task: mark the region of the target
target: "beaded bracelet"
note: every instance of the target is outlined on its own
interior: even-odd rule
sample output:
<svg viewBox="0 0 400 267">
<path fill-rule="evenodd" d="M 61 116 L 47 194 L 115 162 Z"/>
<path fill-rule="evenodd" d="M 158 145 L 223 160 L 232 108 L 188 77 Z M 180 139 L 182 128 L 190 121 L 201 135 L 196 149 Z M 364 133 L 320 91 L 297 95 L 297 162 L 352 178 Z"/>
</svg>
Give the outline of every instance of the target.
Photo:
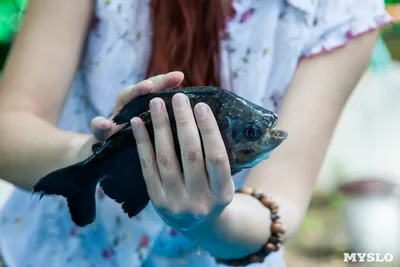
<svg viewBox="0 0 400 267">
<path fill-rule="evenodd" d="M 235 266 L 240 266 L 247 265 L 251 263 L 259 263 L 263 262 L 266 257 L 272 252 L 276 252 L 281 248 L 282 244 L 281 237 L 287 232 L 283 226 L 278 213 L 279 209 L 279 205 L 270 197 L 259 191 L 251 188 L 236 189 L 236 193 L 241 193 L 252 196 L 258 199 L 264 206 L 270 210 L 272 223 L 270 229 L 271 235 L 265 245 L 264 245 L 255 253 L 243 258 L 239 259 L 235 259 L 225 260 L 216 258 L 216 262 L 228 265 Z"/>
</svg>

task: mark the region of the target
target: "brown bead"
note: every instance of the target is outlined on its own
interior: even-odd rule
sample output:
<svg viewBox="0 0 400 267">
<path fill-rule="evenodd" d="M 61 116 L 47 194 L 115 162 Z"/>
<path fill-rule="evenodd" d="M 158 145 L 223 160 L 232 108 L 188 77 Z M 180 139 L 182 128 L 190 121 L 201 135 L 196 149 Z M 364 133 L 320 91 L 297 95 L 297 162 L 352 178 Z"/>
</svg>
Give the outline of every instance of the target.
<svg viewBox="0 0 400 267">
<path fill-rule="evenodd" d="M 274 213 L 276 213 L 279 209 L 279 205 L 274 201 L 273 201 L 270 207 L 271 211 Z"/>
<path fill-rule="evenodd" d="M 268 242 L 265 247 L 266 247 L 267 251 L 277 251 L 278 249 L 277 245 L 272 243 L 270 243 Z"/>
<path fill-rule="evenodd" d="M 268 240 L 268 244 L 269 243 L 277 244 L 281 242 L 280 238 L 279 237 L 275 235 L 271 235 Z"/>
<path fill-rule="evenodd" d="M 279 245 L 277 244 L 273 244 L 273 251 L 275 252 L 279 250 L 279 246 L 278 248 Z"/>
<path fill-rule="evenodd" d="M 256 255 L 251 255 L 249 258 L 249 262 L 251 263 L 260 262 L 261 259 Z"/>
<path fill-rule="evenodd" d="M 262 191 L 258 190 L 254 190 L 252 194 L 255 198 L 256 197 L 258 196 L 256 195 L 263 194 Z"/>
<path fill-rule="evenodd" d="M 261 193 L 256 194 L 255 197 L 256 198 L 260 201 L 261 201 L 261 200 L 265 195 L 265 194 L 261 192 Z"/>
<path fill-rule="evenodd" d="M 261 201 L 263 205 L 269 209 L 273 202 L 272 201 L 268 196 L 264 196 L 260 201 Z"/>
<path fill-rule="evenodd" d="M 244 187 L 244 189 L 243 187 L 241 191 L 243 194 L 252 195 L 253 191 L 255 190 L 249 187 Z"/>
<path fill-rule="evenodd" d="M 280 223 L 275 222 L 271 224 L 271 232 L 274 233 L 282 234 L 282 235 L 286 234 L 286 230 L 284 226 Z"/>
<path fill-rule="evenodd" d="M 279 219 L 280 219 L 280 215 L 276 213 L 272 213 L 271 216 L 271 220 L 274 222 Z"/>
</svg>

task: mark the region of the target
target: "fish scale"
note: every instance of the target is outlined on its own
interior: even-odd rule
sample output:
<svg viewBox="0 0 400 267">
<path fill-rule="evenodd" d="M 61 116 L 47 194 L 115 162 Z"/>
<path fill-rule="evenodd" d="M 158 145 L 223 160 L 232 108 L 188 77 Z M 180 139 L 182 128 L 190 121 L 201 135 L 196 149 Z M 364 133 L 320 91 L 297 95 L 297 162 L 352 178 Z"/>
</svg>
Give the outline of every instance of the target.
<svg viewBox="0 0 400 267">
<path fill-rule="evenodd" d="M 172 97 L 177 93 L 187 94 L 192 107 L 201 102 L 208 103 L 216 119 L 228 155 L 232 176 L 243 169 L 252 167 L 256 164 L 268 158 L 269 154 L 287 138 L 287 132 L 273 129 L 278 119 L 276 114 L 237 95 L 224 89 L 210 86 L 203 86 L 164 91 L 141 96 L 134 99 L 124 106 L 113 119 L 113 123 L 120 124 L 129 123 L 103 143 L 94 144 L 92 148 L 93 154 L 84 161 L 53 171 L 39 180 L 33 188 L 33 192 L 45 195 L 60 195 L 67 199 L 69 209 L 73 222 L 78 226 L 83 227 L 93 222 L 96 216 L 95 201 L 95 188 L 99 183 L 105 194 L 120 204 L 124 212 L 130 217 L 136 216 L 150 201 L 143 175 L 135 140 L 129 121 L 134 117 L 138 116 L 142 119 L 154 147 L 154 135 L 149 106 L 150 100 L 155 97 L 159 97 L 164 100 L 170 120 L 177 157 L 183 172 L 181 155 L 174 116 L 172 108 Z"/>
</svg>

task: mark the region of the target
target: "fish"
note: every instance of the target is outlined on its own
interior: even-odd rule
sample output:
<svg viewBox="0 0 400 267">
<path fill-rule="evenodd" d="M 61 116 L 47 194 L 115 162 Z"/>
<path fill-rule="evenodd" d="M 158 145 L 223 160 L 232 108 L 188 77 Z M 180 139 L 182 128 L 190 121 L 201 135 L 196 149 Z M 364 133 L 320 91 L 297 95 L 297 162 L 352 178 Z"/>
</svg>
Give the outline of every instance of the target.
<svg viewBox="0 0 400 267">
<path fill-rule="evenodd" d="M 106 195 L 121 205 L 122 209 L 130 218 L 134 217 L 139 213 L 149 204 L 150 200 L 142 171 L 135 139 L 129 122 L 132 118 L 137 116 L 142 119 L 154 146 L 154 134 L 149 107 L 150 100 L 156 97 L 163 99 L 170 119 L 176 153 L 182 170 L 182 163 L 176 126 L 172 108 L 172 96 L 178 93 L 182 93 L 188 96 L 192 108 L 198 103 L 202 102 L 208 104 L 215 117 L 228 155 L 232 176 L 243 170 L 248 169 L 267 159 L 273 150 L 279 146 L 288 136 L 286 131 L 275 129 L 278 121 L 277 114 L 222 88 L 211 86 L 196 86 L 158 92 L 140 96 L 134 99 L 121 108 L 112 120 L 116 124 L 123 127 L 104 142 L 95 143 L 92 147 L 93 154 L 85 160 L 51 172 L 40 179 L 33 187 L 33 194 L 40 194 L 40 199 L 45 195 L 58 195 L 66 198 L 72 221 L 79 227 L 83 227 L 94 222 L 96 215 L 96 202 L 95 197 L 98 184 Z"/>
</svg>

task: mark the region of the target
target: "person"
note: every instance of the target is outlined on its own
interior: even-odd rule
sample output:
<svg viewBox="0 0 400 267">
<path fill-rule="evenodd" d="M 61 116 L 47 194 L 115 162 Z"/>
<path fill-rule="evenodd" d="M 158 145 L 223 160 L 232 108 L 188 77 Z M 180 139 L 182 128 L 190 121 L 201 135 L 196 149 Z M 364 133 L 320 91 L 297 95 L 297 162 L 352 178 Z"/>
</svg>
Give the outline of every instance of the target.
<svg viewBox="0 0 400 267">
<path fill-rule="evenodd" d="M 119 0 L 31 0 L 24 17 L 24 23 L 14 42 L 6 65 L 0 93 L 0 177 L 15 185 L 15 191 L 2 212 L 0 231 L 0 246 L 7 266 L 175 266 L 217 266 L 226 264 L 215 259 L 236 260 L 256 253 L 271 237 L 272 213 L 259 200 L 234 189 L 252 188 L 271 196 L 279 206 L 281 238 L 284 244 L 292 237 L 306 212 L 321 164 L 334 128 L 347 99 L 368 65 L 379 27 L 392 21 L 381 0 L 350 1 L 277 0 L 273 1 L 229 0 L 182 1 L 178 0 L 127 1 Z M 271 157 L 250 169 L 231 177 L 227 158 L 215 120 L 207 105 L 202 103 L 191 109 L 184 94 L 174 95 L 174 107 L 182 153 L 184 176 L 178 170 L 164 103 L 156 98 L 150 104 L 156 139 L 153 148 L 140 119 L 132 118 L 133 135 L 136 139 L 151 202 L 138 216 L 131 218 L 99 188 L 96 193 L 97 217 L 93 224 L 80 228 L 72 223 L 64 197 L 46 196 L 39 201 L 30 191 L 39 178 L 54 170 L 82 160 L 91 154 L 91 145 L 108 137 L 119 129 L 110 120 L 122 106 L 137 96 L 162 90 L 193 85 L 215 85 L 231 91 L 279 114 L 279 128 L 289 132 L 289 138 L 272 153 Z M 284 266 L 283 248 L 273 251 L 251 266 Z M 200 137 L 204 144 L 205 160 L 200 149 Z"/>
</svg>

